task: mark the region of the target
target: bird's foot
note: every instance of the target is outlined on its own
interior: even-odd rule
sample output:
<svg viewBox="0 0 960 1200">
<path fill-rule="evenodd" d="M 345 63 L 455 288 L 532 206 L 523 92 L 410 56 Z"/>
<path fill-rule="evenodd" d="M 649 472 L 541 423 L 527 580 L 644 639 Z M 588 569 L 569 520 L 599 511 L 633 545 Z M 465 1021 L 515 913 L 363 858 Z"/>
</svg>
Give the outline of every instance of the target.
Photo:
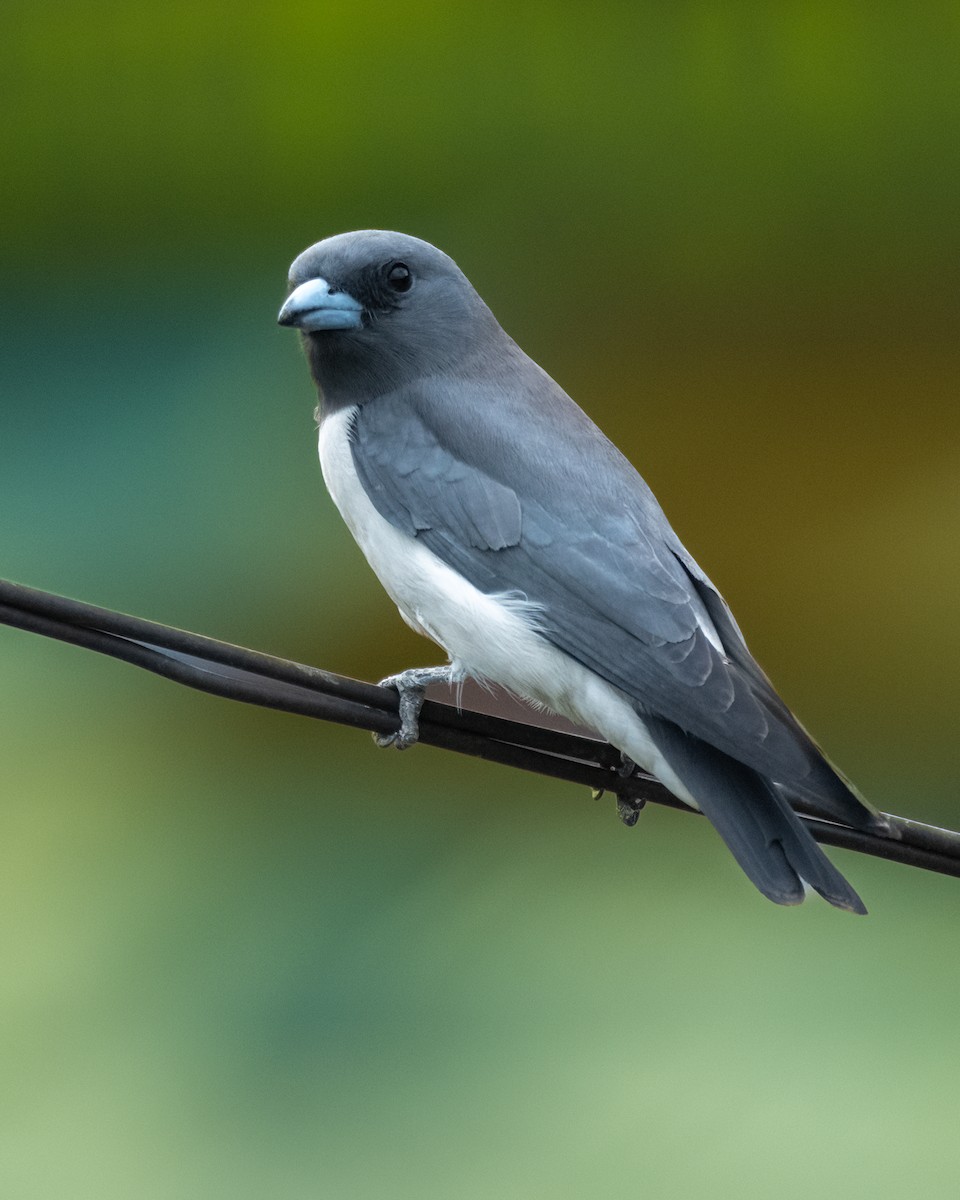
<svg viewBox="0 0 960 1200">
<path fill-rule="evenodd" d="M 449 683 L 453 681 L 453 669 L 450 665 L 442 667 L 410 669 L 382 679 L 378 686 L 392 688 L 398 692 L 399 698 L 398 709 L 400 720 L 399 730 L 389 734 L 373 733 L 373 739 L 380 748 L 393 746 L 401 750 L 408 748 L 419 740 L 419 716 L 425 697 L 426 688 L 433 683 Z"/>
<path fill-rule="evenodd" d="M 645 805 L 644 800 L 626 796 L 618 795 L 617 800 L 617 810 L 619 818 L 626 827 L 633 827 L 638 822 L 640 814 Z"/>
<path fill-rule="evenodd" d="M 616 797 L 617 801 L 617 810 L 620 820 L 628 827 L 632 827 L 637 823 L 641 810 L 645 807 L 646 800 L 618 792 Z M 630 778 L 636 769 L 636 764 L 626 755 L 620 752 L 620 764 L 616 769 L 616 775 L 620 778 L 625 780 Z M 604 789 L 594 789 L 593 795 L 594 799 L 599 799 L 604 793 Z"/>
<path fill-rule="evenodd" d="M 617 806 L 618 816 L 625 826 L 632 827 L 637 823 L 640 813 L 646 804 L 646 800 L 631 795 L 617 794 Z M 625 754 L 621 752 L 621 761 L 616 773 L 621 778 L 626 780 L 631 778 L 637 769 L 637 764 Z"/>
</svg>

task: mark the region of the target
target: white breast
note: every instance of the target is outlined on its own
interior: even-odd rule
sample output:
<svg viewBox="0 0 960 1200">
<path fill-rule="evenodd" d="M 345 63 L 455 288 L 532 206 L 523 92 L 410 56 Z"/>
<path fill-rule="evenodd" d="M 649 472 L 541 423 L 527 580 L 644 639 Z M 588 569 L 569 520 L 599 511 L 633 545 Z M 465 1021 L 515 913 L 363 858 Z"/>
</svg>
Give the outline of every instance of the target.
<svg viewBox="0 0 960 1200">
<path fill-rule="evenodd" d="M 440 644 L 465 673 L 504 682 L 500 676 L 508 660 L 536 655 L 544 644 L 534 633 L 537 609 L 518 596 L 485 596 L 435 556 L 422 542 L 391 525 L 372 505 L 358 477 L 347 437 L 355 408 L 329 415 L 321 424 L 319 438 L 320 460 L 326 487 L 368 561 L 408 624 Z"/>
<path fill-rule="evenodd" d="M 457 672 L 498 684 L 598 732 L 646 770 L 653 773 L 676 794 L 689 801 L 688 794 L 651 741 L 645 727 L 624 694 L 540 637 L 537 632 L 538 607 L 518 594 L 485 595 L 441 561 L 420 540 L 395 528 L 377 512 L 359 480 L 349 443 L 349 429 L 356 410 L 351 407 L 324 418 L 319 432 L 319 455 L 326 487 L 368 562 L 410 626 L 443 646 Z"/>
</svg>

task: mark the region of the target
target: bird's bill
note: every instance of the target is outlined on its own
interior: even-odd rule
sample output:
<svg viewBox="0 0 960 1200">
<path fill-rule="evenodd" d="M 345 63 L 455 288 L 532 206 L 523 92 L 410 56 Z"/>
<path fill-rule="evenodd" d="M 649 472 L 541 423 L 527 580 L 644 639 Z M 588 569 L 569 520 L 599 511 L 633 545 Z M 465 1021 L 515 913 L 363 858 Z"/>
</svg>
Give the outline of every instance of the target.
<svg viewBox="0 0 960 1200">
<path fill-rule="evenodd" d="M 361 327 L 363 306 L 347 292 L 331 289 L 327 281 L 321 278 L 313 278 L 299 285 L 288 296 L 278 315 L 279 325 L 296 327 L 305 332 L 357 329 Z"/>
</svg>

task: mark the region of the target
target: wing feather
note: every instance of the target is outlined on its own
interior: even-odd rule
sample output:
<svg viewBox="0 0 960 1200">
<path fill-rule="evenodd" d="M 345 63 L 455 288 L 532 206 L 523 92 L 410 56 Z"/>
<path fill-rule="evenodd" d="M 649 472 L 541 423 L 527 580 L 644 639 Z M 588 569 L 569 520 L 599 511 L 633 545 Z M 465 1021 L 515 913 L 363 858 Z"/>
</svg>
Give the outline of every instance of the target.
<svg viewBox="0 0 960 1200">
<path fill-rule="evenodd" d="M 677 538 L 646 484 L 573 402 L 550 380 L 550 404 L 565 406 L 562 438 L 547 406 L 522 408 L 523 425 L 505 420 L 518 390 L 459 383 L 460 405 L 422 385 L 416 392 L 396 392 L 360 407 L 354 422 L 351 445 L 358 476 L 376 508 L 390 523 L 419 537 L 439 558 L 484 592 L 519 591 L 541 608 L 542 636 L 630 696 L 640 712 L 664 719 L 762 774 L 809 794 L 830 794 L 845 818 L 863 824 L 866 810 L 834 773 L 754 662 L 725 603 Z M 505 441 L 503 428 L 526 428 L 528 444 L 521 446 Z"/>
</svg>

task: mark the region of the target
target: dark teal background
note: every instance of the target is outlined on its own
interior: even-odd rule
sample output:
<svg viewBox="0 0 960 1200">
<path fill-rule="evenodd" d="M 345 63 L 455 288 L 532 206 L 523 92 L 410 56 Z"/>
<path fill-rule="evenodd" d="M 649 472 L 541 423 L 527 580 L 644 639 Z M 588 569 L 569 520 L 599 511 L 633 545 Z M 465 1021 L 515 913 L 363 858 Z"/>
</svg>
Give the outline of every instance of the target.
<svg viewBox="0 0 960 1200">
<path fill-rule="evenodd" d="M 369 679 L 437 656 L 401 624 L 324 495 L 316 460 L 311 387 L 293 336 L 274 327 L 289 261 L 310 242 L 349 227 L 399 228 L 435 241 L 456 258 L 513 336 L 569 390 L 644 471 L 684 539 L 729 598 L 755 652 L 815 734 L 879 807 L 957 826 L 959 745 L 960 313 L 960 22 L 954 5 L 822 3 L 252 5 L 7 4 L 0 55 L 0 270 L 0 575 Z M 373 1197 L 531 1200 L 955 1196 L 958 1170 L 958 881 L 833 851 L 872 912 L 862 921 L 815 903 L 784 911 L 762 901 L 703 821 L 650 810 L 631 833 L 583 790 L 422 749 L 381 755 L 362 734 L 199 695 L 82 651 L 0 628 L 0 1193 L 12 1200 Z"/>
</svg>

